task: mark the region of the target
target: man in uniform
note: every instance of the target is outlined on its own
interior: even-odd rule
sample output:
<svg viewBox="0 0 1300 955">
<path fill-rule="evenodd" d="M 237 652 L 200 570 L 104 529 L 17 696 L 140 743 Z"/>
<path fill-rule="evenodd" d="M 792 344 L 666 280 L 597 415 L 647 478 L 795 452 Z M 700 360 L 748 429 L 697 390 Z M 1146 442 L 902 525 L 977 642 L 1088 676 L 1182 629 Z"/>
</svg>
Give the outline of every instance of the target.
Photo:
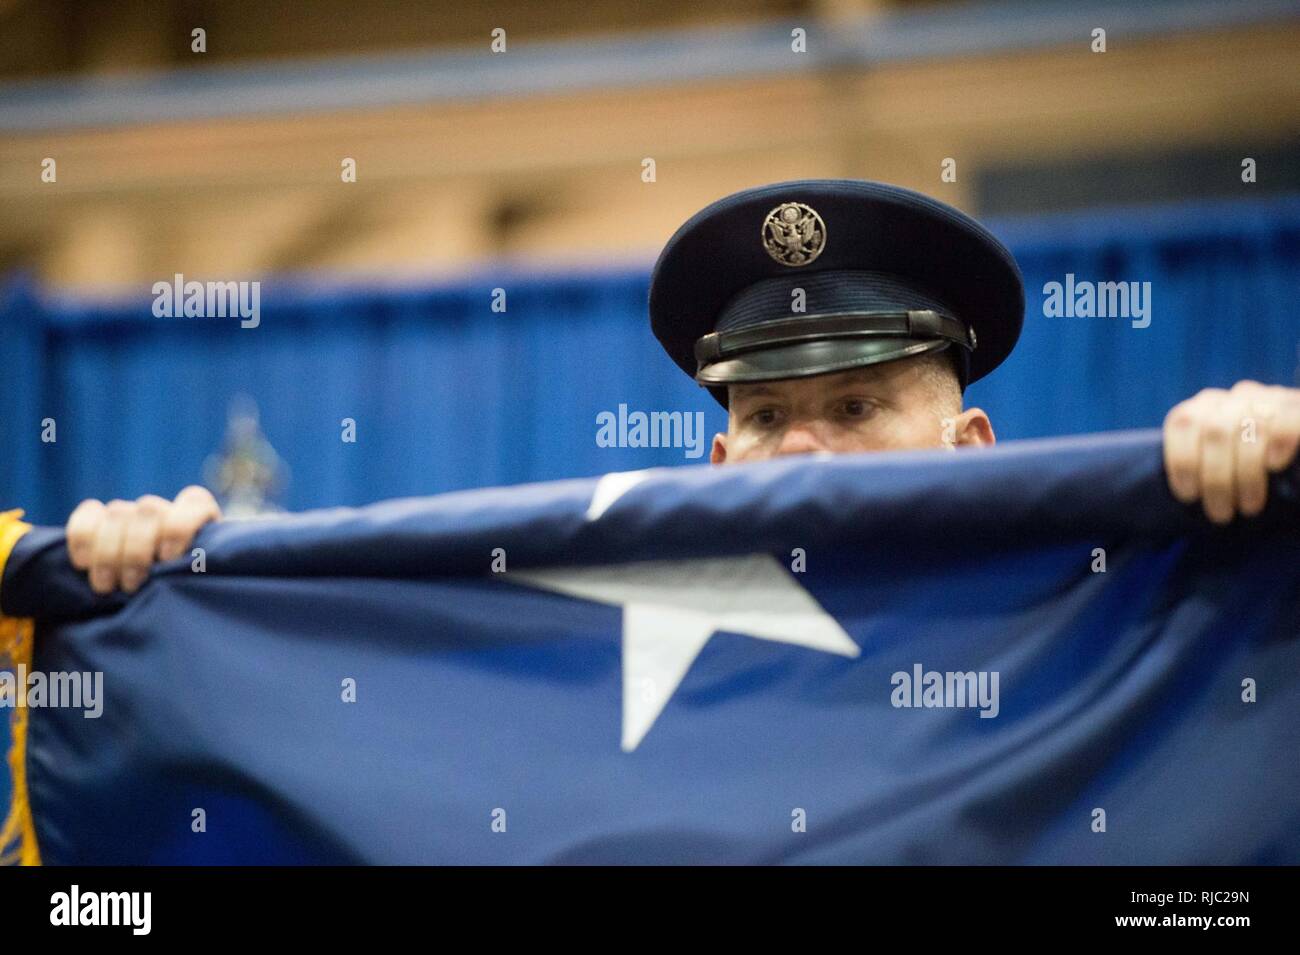
<svg viewBox="0 0 1300 955">
<path fill-rule="evenodd" d="M 983 410 L 963 407 L 963 389 L 996 368 L 1010 353 L 1020 333 L 1025 308 L 1021 276 L 1011 254 L 980 223 L 942 203 L 899 187 L 859 180 L 811 180 L 752 188 L 717 201 L 689 219 L 668 242 L 654 270 L 650 296 L 651 327 L 671 358 L 729 410 L 728 431 L 714 437 L 710 460 L 719 465 L 784 455 L 992 445 L 996 436 Z M 1300 390 L 1243 380 L 1230 390 L 1207 389 L 1171 410 L 1164 423 L 1164 459 L 1170 490 L 1183 503 L 1198 502 L 1216 524 L 1257 514 L 1266 504 L 1269 475 L 1290 465 L 1300 444 Z M 100 593 L 137 590 L 154 561 L 179 557 L 202 525 L 221 516 L 210 492 L 189 486 L 172 502 L 150 495 L 133 502 L 84 500 L 66 525 L 71 559 Z M 1241 440 L 1247 419 L 1254 421 L 1254 441 Z"/>
</svg>

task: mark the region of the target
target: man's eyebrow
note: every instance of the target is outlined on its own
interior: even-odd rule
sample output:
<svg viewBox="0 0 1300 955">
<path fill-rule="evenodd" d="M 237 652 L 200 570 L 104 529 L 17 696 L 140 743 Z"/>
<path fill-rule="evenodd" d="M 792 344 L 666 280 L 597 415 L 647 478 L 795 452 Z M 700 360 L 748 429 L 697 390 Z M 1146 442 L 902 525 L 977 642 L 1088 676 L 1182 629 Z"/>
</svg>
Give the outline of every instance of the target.
<svg viewBox="0 0 1300 955">
<path fill-rule="evenodd" d="M 881 380 L 881 376 L 875 369 L 863 368 L 846 373 L 840 384 L 846 385 L 851 384 L 879 384 Z"/>
<path fill-rule="evenodd" d="M 759 397 L 766 396 L 771 397 L 779 395 L 778 391 L 774 388 L 767 385 L 756 384 L 752 385 L 737 386 L 733 387 L 734 397 L 742 399 L 752 397 Z"/>
</svg>

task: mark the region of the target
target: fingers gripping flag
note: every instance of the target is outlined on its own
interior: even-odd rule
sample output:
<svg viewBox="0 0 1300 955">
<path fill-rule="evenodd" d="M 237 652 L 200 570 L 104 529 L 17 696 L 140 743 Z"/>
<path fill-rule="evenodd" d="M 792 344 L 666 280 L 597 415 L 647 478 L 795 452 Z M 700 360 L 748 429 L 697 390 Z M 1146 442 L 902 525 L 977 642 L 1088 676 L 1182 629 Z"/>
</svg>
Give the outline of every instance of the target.
<svg viewBox="0 0 1300 955">
<path fill-rule="evenodd" d="M 160 566 L 135 598 L 96 598 L 68 564 L 60 530 L 32 528 L 18 538 L 4 570 L 0 607 L 12 618 L 35 618 L 29 675 L 45 674 L 49 703 L 58 674 L 103 674 L 99 708 L 34 704 L 24 709 L 21 810 L 43 863 L 1298 863 L 1300 849 L 1300 511 L 1291 474 L 1275 481 L 1269 510 L 1256 519 L 1217 529 L 1167 494 L 1154 431 L 954 453 L 926 452 L 671 470 L 463 493 L 209 527 L 200 535 L 205 571 L 186 558 Z"/>
</svg>

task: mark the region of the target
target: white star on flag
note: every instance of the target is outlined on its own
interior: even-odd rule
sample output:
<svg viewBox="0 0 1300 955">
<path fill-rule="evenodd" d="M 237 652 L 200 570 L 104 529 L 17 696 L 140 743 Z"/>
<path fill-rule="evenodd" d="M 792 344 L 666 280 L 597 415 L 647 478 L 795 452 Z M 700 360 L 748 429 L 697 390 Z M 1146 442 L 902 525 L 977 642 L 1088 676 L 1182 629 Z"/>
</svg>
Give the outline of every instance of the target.
<svg viewBox="0 0 1300 955">
<path fill-rule="evenodd" d="M 631 752 L 640 744 L 711 636 L 720 630 L 856 658 L 861 653 L 854 641 L 778 561 L 769 554 L 641 562 L 613 565 L 535 569 L 509 572 L 509 580 L 623 608 L 622 646 L 623 692 L 622 750 Z M 587 517 L 597 520 L 621 494 L 645 478 L 645 471 L 606 475 L 598 482 Z"/>
</svg>

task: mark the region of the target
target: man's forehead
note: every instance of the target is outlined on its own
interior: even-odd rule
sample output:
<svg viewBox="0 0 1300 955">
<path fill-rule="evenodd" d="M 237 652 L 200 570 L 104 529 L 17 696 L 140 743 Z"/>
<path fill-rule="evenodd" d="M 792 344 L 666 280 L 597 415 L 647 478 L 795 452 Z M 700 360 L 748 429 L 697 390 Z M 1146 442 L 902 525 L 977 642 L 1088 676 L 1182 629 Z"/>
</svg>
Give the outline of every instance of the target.
<svg viewBox="0 0 1300 955">
<path fill-rule="evenodd" d="M 900 368 L 902 360 L 829 374 L 753 383 L 738 384 L 730 386 L 731 401 L 755 397 L 769 397 L 789 394 L 798 391 L 829 391 L 852 386 L 883 386 L 895 380 L 904 369 Z"/>
</svg>

